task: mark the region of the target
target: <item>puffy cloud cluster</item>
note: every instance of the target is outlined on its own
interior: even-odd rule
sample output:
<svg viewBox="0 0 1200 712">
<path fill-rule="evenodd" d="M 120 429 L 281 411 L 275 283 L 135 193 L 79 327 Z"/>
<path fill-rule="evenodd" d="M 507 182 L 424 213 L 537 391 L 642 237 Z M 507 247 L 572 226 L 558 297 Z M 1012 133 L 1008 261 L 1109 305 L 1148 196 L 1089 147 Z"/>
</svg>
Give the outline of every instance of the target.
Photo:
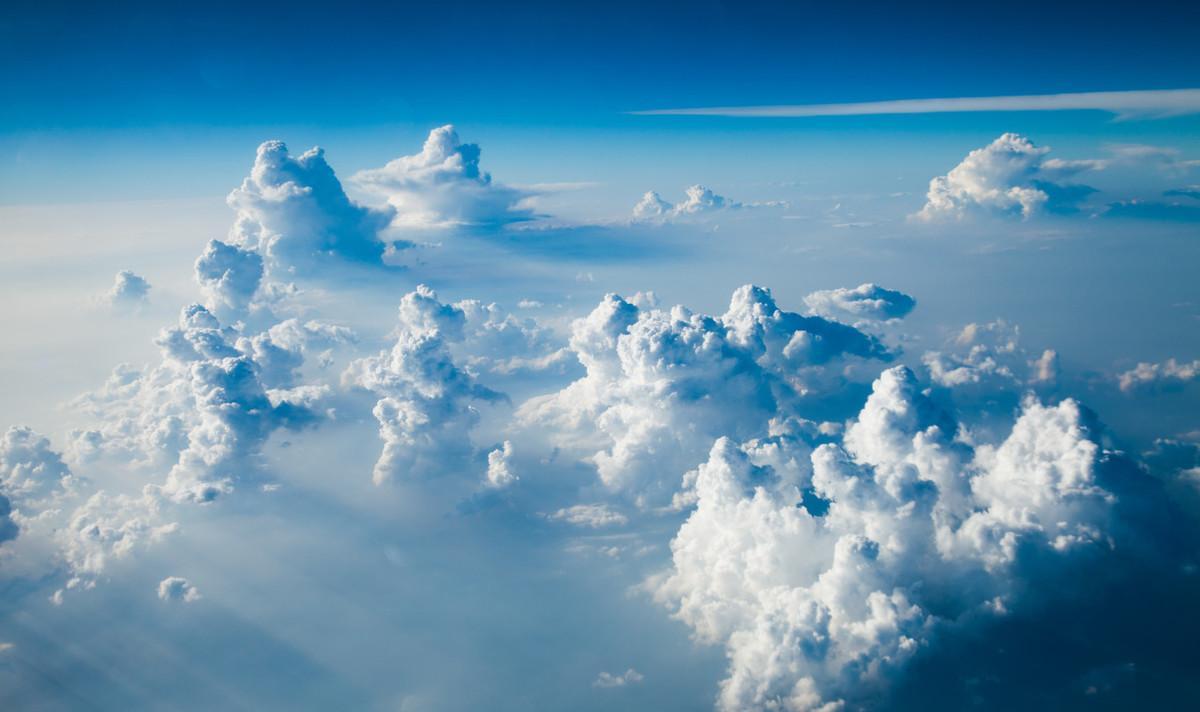
<svg viewBox="0 0 1200 712">
<path fill-rule="evenodd" d="M 860 415 L 849 426 L 841 443 L 820 444 L 811 454 L 811 480 L 788 492 L 777 487 L 778 472 L 726 437 L 718 440 L 695 476 L 696 507 L 672 543 L 674 569 L 652 584 L 655 594 L 703 640 L 727 645 L 730 673 L 719 689 L 720 709 L 838 709 L 880 699 L 912 659 L 960 626 L 1002 617 L 1037 594 L 1040 578 L 1052 576 L 1055 560 L 1106 556 L 1121 529 L 1114 524 L 1116 496 L 1102 484 L 1107 461 L 1081 408 L 1071 399 L 1052 406 L 1027 399 L 1009 435 L 999 445 L 974 447 L 955 438 L 956 423 L 927 399 L 911 371 L 899 366 L 882 373 Z"/>
<path fill-rule="evenodd" d="M 1190 362 L 1180 362 L 1172 358 L 1160 363 L 1141 362 L 1134 368 L 1119 375 L 1119 388 L 1126 393 L 1147 389 L 1179 387 L 1200 377 L 1200 359 Z"/>
<path fill-rule="evenodd" d="M 944 350 L 926 352 L 922 359 L 933 382 L 942 387 L 986 393 L 1004 392 L 1027 385 L 1054 384 L 1058 377 L 1058 357 L 1054 350 L 1046 350 L 1035 358 L 1020 346 L 1020 327 L 1001 320 L 988 323 L 971 323 L 964 327 L 951 341 Z"/>
<path fill-rule="evenodd" d="M 865 283 L 854 288 L 840 288 L 813 292 L 804 298 L 805 304 L 812 313 L 832 318 L 840 316 L 875 321 L 884 321 L 903 318 L 909 314 L 916 305 L 916 300 L 909 295 L 899 291 L 884 288 L 872 283 Z"/>
<path fill-rule="evenodd" d="M 300 389 L 285 390 L 301 360 L 302 341 L 293 332 L 305 329 L 290 321 L 249 339 L 222 325 L 206 307 L 196 304 L 183 309 L 177 325 L 163 330 L 157 338 L 163 360 L 154 368 L 140 370 L 127 366 L 118 367 L 103 388 L 80 399 L 79 404 L 100 421 L 99 428 L 77 433 L 75 448 L 82 461 L 103 454 L 124 456 L 143 465 L 169 467 L 163 491 L 171 499 L 207 502 L 232 489 L 235 481 L 254 470 L 254 459 L 272 429 L 285 426 L 300 426 L 315 416 L 307 406 L 320 391 Z M 282 388 L 270 389 L 266 376 Z M 309 329 L 321 332 L 319 324 Z"/>
<path fill-rule="evenodd" d="M 381 396 L 373 410 L 384 446 L 373 472 L 373 482 L 380 484 L 400 475 L 411 478 L 441 472 L 469 456 L 472 451 L 469 434 L 480 418 L 473 401 L 497 401 L 504 396 L 481 385 L 452 358 L 449 346 L 463 339 L 467 316 L 461 308 L 440 302 L 433 291 L 423 285 L 401 299 L 396 342 L 392 349 L 351 363 L 344 376 L 345 382 Z"/>
<path fill-rule="evenodd" d="M 586 317 L 573 323 L 570 345 L 587 374 L 558 393 L 530 400 L 518 411 L 523 422 L 556 428 L 564 446 L 586 451 L 598 441 L 604 445 L 587 456 L 608 488 L 630 494 L 644 507 L 670 500 L 677 486 L 677 473 L 696 467 L 714 438 L 727 433 L 741 439 L 767 437 L 771 427 L 801 415 L 810 379 L 823 377 L 822 366 L 841 358 L 888 359 L 891 354 L 875 338 L 842 323 L 780 310 L 768 290 L 748 285 L 735 290 L 727 313 L 718 317 L 697 314 L 679 305 L 669 310 L 637 305 L 611 293 Z"/>
<path fill-rule="evenodd" d="M 217 314 L 241 315 L 248 311 L 258 291 L 264 275 L 264 265 L 262 257 L 258 252 L 216 240 L 210 240 L 194 265 L 194 276 L 205 299 L 205 307 Z"/>
<path fill-rule="evenodd" d="M 928 221 L 963 218 L 975 212 L 1016 215 L 1027 218 L 1045 209 L 1065 207 L 1053 204 L 1059 200 L 1068 205 L 1092 190 L 1083 186 L 1062 186 L 1053 181 L 1084 170 L 1095 170 L 1104 166 L 1093 161 L 1067 161 L 1045 158 L 1049 148 L 1035 146 L 1029 139 L 1014 133 L 1005 133 L 986 146 L 971 151 L 964 160 L 945 175 L 935 177 L 930 181 L 926 204 L 914 217 L 919 220 Z"/>
<path fill-rule="evenodd" d="M 188 603 L 195 602 L 203 597 L 196 587 L 186 578 L 174 576 L 170 576 L 160 582 L 157 589 L 157 594 L 160 600 Z"/>
<path fill-rule="evenodd" d="M 392 221 L 395 211 L 369 209 L 350 201 L 320 148 L 313 148 L 297 157 L 292 157 L 283 141 L 267 141 L 260 146 L 250 175 L 226 199 L 238 215 L 229 240 L 242 249 L 258 251 L 272 265 L 284 269 L 309 270 L 316 263 L 333 257 L 356 262 L 379 263 L 385 251 L 385 241 L 380 234 Z M 205 267 L 197 266 L 207 279 L 218 279 L 230 262 L 240 262 L 227 286 L 232 294 L 244 294 L 253 280 L 254 266 L 243 256 L 210 244 L 213 255 L 207 258 Z"/>
<path fill-rule="evenodd" d="M 0 441 L 0 491 L 10 498 L 18 500 L 41 500 L 51 497 L 56 493 L 72 487 L 75 478 L 59 453 L 53 450 L 48 439 L 23 426 L 9 427 Z"/>
<path fill-rule="evenodd" d="M 144 303 L 148 298 L 150 287 L 149 281 L 129 270 L 121 270 L 115 277 L 114 285 L 105 295 L 105 301 L 114 306 L 126 306 Z"/>
<path fill-rule="evenodd" d="M 666 220 L 709 213 L 723 210 L 743 208 L 743 204 L 724 197 L 701 185 L 697 184 L 686 188 L 684 199 L 675 204 L 668 203 L 656 191 L 647 191 L 633 209 L 633 217 L 638 220 Z"/>
<path fill-rule="evenodd" d="M 563 344 L 560 336 L 531 318 L 515 316 L 494 303 L 468 299 L 453 305 L 464 313 L 466 319 L 463 338 L 451 345 L 452 351 L 463 359 L 468 369 L 474 372 L 486 372 L 498 376 L 547 371 L 562 372 L 571 365 L 571 353 Z"/>
<path fill-rule="evenodd" d="M 397 212 L 397 224 L 410 227 L 495 226 L 532 219 L 534 215 L 527 203 L 531 193 L 497 183 L 479 165 L 481 150 L 478 145 L 462 143 L 452 124 L 432 129 L 419 153 L 394 159 L 381 168 L 360 171 L 352 180 L 364 189 L 382 195 Z"/>
</svg>

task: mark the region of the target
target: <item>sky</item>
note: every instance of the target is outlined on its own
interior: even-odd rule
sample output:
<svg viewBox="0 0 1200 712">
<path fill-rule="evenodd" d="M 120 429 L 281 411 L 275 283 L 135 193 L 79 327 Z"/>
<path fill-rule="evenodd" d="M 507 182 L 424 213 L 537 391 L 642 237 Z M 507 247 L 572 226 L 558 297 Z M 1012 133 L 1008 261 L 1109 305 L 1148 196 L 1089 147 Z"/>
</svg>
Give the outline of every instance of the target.
<svg viewBox="0 0 1200 712">
<path fill-rule="evenodd" d="M 1046 4 L 578 3 L 216 3 L 176 8 L 134 3 L 9 3 L 0 12 L 0 441 L 0 707 L 19 709 L 721 710 L 1100 709 L 1184 707 L 1200 696 L 1195 659 L 1200 525 L 1200 91 L 1200 10 L 1168 3 Z"/>
</svg>

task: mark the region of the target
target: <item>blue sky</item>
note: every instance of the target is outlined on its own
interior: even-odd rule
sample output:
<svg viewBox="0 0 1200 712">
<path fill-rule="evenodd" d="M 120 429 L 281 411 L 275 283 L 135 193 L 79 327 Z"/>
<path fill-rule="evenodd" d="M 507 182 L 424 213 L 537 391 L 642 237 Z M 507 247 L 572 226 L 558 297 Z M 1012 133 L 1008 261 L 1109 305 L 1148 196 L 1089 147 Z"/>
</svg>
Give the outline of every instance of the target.
<svg viewBox="0 0 1200 712">
<path fill-rule="evenodd" d="M 291 3 L 272 6 L 22 3 L 0 9 L 0 708 L 28 709 L 719 710 L 1180 708 L 1200 697 L 1194 658 L 1200 541 L 1200 124 L 1200 9 L 1162 3 L 842 6 L 793 3 Z M 974 98 L 1006 106 L 1052 101 L 1048 109 L 757 117 L 836 104 Z M 703 115 L 635 114 L 683 108 Z"/>
</svg>

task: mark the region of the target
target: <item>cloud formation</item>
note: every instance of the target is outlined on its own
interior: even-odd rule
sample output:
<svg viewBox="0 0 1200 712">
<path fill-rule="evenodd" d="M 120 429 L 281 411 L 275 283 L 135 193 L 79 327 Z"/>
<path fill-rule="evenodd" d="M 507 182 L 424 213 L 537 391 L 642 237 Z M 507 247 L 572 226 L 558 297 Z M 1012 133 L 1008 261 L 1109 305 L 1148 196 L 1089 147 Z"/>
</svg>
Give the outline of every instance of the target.
<svg viewBox="0 0 1200 712">
<path fill-rule="evenodd" d="M 171 576 L 162 580 L 158 585 L 157 592 L 159 599 L 166 601 L 188 603 L 195 602 L 203 597 L 198 590 L 186 578 Z"/>
<path fill-rule="evenodd" d="M 151 284 L 142 277 L 129 270 L 122 270 L 116 275 L 113 287 L 106 293 L 105 298 L 109 303 L 115 306 L 134 305 L 144 303 L 148 298 Z"/>
<path fill-rule="evenodd" d="M 1179 387 L 1200 377 L 1200 360 L 1180 362 L 1172 358 L 1160 363 L 1141 362 L 1134 368 L 1120 374 L 1118 380 L 1120 389 L 1127 393 L 1142 389 L 1165 388 Z"/>
<path fill-rule="evenodd" d="M 665 221 L 700 216 L 726 210 L 735 210 L 748 206 L 717 194 L 703 185 L 695 184 L 685 189 L 685 196 L 680 202 L 673 204 L 666 201 L 655 191 L 648 191 L 634 207 L 632 214 L 635 220 L 648 221 Z"/>
<path fill-rule="evenodd" d="M 469 456 L 472 450 L 469 434 L 480 418 L 473 406 L 474 401 L 492 402 L 503 399 L 502 395 L 481 385 L 454 361 L 449 349 L 450 344 L 463 339 L 467 315 L 457 306 L 441 303 L 433 291 L 423 285 L 401 299 L 396 343 L 391 350 L 353 362 L 343 376 L 343 381 L 381 396 L 373 411 L 384 446 L 371 478 L 378 485 L 397 477 L 419 477 L 445 471 Z"/>
<path fill-rule="evenodd" d="M 955 421 L 929 401 L 912 373 L 901 366 L 884 372 L 840 444 L 821 444 L 812 452 L 809 484 L 821 507 L 801 506 L 770 484 L 777 474 L 726 437 L 718 440 L 695 478 L 696 507 L 672 543 L 673 569 L 650 583 L 658 598 L 702 640 L 726 645 L 730 670 L 719 691 L 718 707 L 728 710 L 816 710 L 881 704 L 912 661 L 943 644 L 945 638 L 985 629 L 991 622 L 1040 603 L 1041 583 L 1072 562 L 1103 560 L 1127 532 L 1113 487 L 1154 489 L 1148 477 L 1103 456 L 1088 418 L 1074 400 L 1049 406 L 1027 399 L 1009 435 L 997 445 L 972 445 L 957 438 Z M 1135 514 L 1141 505 L 1131 500 L 1127 511 Z"/>
<path fill-rule="evenodd" d="M 331 258 L 371 264 L 379 263 L 387 246 L 381 233 L 391 222 L 395 212 L 390 208 L 377 210 L 361 206 L 349 200 L 321 148 L 313 148 L 297 157 L 292 157 L 283 141 L 268 141 L 259 146 L 255 162 L 248 177 L 227 198 L 227 203 L 238 213 L 229 241 L 245 250 L 256 250 L 272 265 L 284 271 L 295 270 L 307 271 Z"/>
<path fill-rule="evenodd" d="M 852 318 L 879 321 L 901 319 L 909 314 L 916 305 L 916 300 L 903 292 L 887 289 L 872 283 L 865 283 L 853 288 L 841 288 L 813 292 L 804 298 L 805 304 L 812 313 L 831 318 L 848 316 Z"/>
<path fill-rule="evenodd" d="M 892 356 L 878 340 L 850 326 L 815 316 L 805 316 L 780 309 L 768 290 L 748 284 L 733 293 L 728 311 L 719 317 L 697 314 L 679 305 L 669 310 L 655 309 L 641 297 L 630 301 L 609 293 L 589 315 L 573 324 L 570 346 L 587 374 L 561 391 L 529 401 L 518 410 L 523 423 L 555 428 L 559 446 L 579 452 L 600 435 L 606 446 L 585 456 L 596 468 L 601 482 L 609 489 L 626 493 L 644 507 L 669 501 L 678 487 L 677 476 L 698 464 L 714 438 L 729 433 L 743 439 L 767 436 L 773 425 L 800 416 L 809 380 L 823 377 L 822 367 L 835 359 L 887 359 Z"/>
<path fill-rule="evenodd" d="M 459 226 L 496 226 L 533 219 L 534 213 L 526 204 L 533 193 L 497 183 L 479 165 L 481 150 L 477 144 L 462 143 L 452 124 L 432 129 L 419 153 L 394 159 L 381 168 L 359 171 L 352 180 L 365 190 L 383 196 L 395 210 L 397 224 L 405 227 L 436 228 Z"/>
</svg>

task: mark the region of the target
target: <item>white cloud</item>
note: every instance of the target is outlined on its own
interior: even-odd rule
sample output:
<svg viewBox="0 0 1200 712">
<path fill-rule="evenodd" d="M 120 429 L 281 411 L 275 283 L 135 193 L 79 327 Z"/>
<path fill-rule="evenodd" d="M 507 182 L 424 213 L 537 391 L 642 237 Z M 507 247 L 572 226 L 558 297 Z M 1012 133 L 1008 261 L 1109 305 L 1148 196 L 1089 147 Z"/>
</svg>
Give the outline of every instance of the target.
<svg viewBox="0 0 1200 712">
<path fill-rule="evenodd" d="M 932 381 L 942 387 L 981 393 L 1010 391 L 1023 385 L 1054 385 L 1058 377 L 1058 356 L 1054 350 L 1044 350 L 1040 356 L 1033 357 L 1020 346 L 1020 328 L 1001 319 L 992 322 L 968 324 L 941 350 L 927 352 L 921 357 Z"/>
<path fill-rule="evenodd" d="M 1141 362 L 1134 368 L 1120 374 L 1118 380 L 1121 390 L 1128 393 L 1143 389 L 1178 387 L 1200 377 L 1200 360 L 1180 362 L 1172 358 L 1160 363 Z"/>
<path fill-rule="evenodd" d="M 565 522 L 577 526 L 593 528 L 600 528 L 612 526 L 622 526 L 628 523 L 627 517 L 604 504 L 580 504 L 558 510 L 549 516 L 550 520 Z"/>
<path fill-rule="evenodd" d="M 489 452 L 487 460 L 488 464 L 486 475 L 486 485 L 495 489 L 502 489 L 515 483 L 520 478 L 510 469 L 510 460 L 512 456 L 512 443 L 506 439 L 501 447 Z"/>
<path fill-rule="evenodd" d="M 242 315 L 249 309 L 263 279 L 264 273 L 263 258 L 256 252 L 217 240 L 211 240 L 194 265 L 195 278 L 205 299 L 205 306 L 214 313 L 221 314 Z"/>
<path fill-rule="evenodd" d="M 72 486 L 74 477 L 59 453 L 53 450 L 48 439 L 23 426 L 9 427 L 0 440 L 0 492 L 15 500 L 39 500 L 47 498 Z"/>
<path fill-rule="evenodd" d="M 718 707 L 728 710 L 835 708 L 877 698 L 904 669 L 907 661 L 958 626 L 1000 614 L 1006 605 L 1018 605 L 1044 569 L 1022 563 L 1024 556 L 1061 557 L 1108 550 L 1113 496 L 1096 483 L 1101 455 L 1073 400 L 1049 407 L 1028 400 L 1010 435 L 998 446 L 972 447 L 954 440 L 955 424 L 925 397 L 910 371 L 900 366 L 883 373 L 857 420 L 848 427 L 842 446 L 825 443 L 812 452 L 812 488 L 828 504 L 826 513 L 813 513 L 773 485 L 774 469 L 756 464 L 728 438 L 718 440 L 695 478 L 696 508 L 672 541 L 673 569 L 649 584 L 657 597 L 703 641 L 726 645 L 730 671 L 719 692 Z"/>
<path fill-rule="evenodd" d="M 230 236 L 230 242 L 244 249 L 256 250 L 266 258 L 270 266 L 286 271 L 294 269 L 311 270 L 315 264 L 335 258 L 372 264 L 380 263 L 386 244 L 380 234 L 390 223 L 394 214 L 393 209 L 373 210 L 353 203 L 347 196 L 320 148 L 313 148 L 297 157 L 292 157 L 283 141 L 267 141 L 259 147 L 253 168 L 240 187 L 230 193 L 226 201 L 238 214 Z M 244 277 L 236 280 L 243 288 L 253 271 L 252 266 L 243 264 Z"/>
<path fill-rule="evenodd" d="M 1174 90 L 1144 90 L 1109 92 L 1089 92 L 1041 95 L 941 98 L 834 104 L 790 105 L 665 109 L 631 112 L 640 115 L 682 115 L 750 117 L 790 117 L 904 114 L 959 112 L 1095 110 L 1114 113 L 1123 118 L 1156 118 L 1200 113 L 1200 89 L 1178 89 Z"/>
<path fill-rule="evenodd" d="M 459 225 L 492 226 L 532 219 L 534 214 L 524 203 L 533 193 L 493 182 L 490 174 L 479 169 L 480 149 L 477 144 L 462 144 L 454 127 L 447 125 L 431 130 L 420 153 L 394 159 L 381 168 L 361 171 L 353 177 L 354 182 L 365 190 L 381 195 L 395 208 L 397 225 L 412 227 L 446 227 Z"/>
<path fill-rule="evenodd" d="M 140 304 L 147 301 L 151 285 L 142 277 L 129 270 L 122 270 L 116 275 L 113 287 L 105 295 L 106 301 L 115 306 Z"/>
<path fill-rule="evenodd" d="M 473 451 L 468 434 L 480 418 L 472 402 L 502 400 L 502 395 L 481 385 L 453 360 L 448 345 L 463 339 L 466 315 L 460 307 L 439 302 L 435 293 L 423 285 L 401 299 L 396 343 L 391 350 L 353 362 L 342 377 L 345 382 L 380 395 L 373 412 L 379 424 L 384 447 L 373 473 L 373 481 L 380 485 L 398 475 L 416 477 L 445 471 Z"/>
<path fill-rule="evenodd" d="M 854 318 L 882 321 L 903 318 L 916 306 L 916 300 L 903 292 L 887 289 L 871 283 L 865 283 L 853 288 L 841 288 L 813 292 L 804 298 L 805 304 L 812 313 L 832 318 L 848 315 Z"/>
<path fill-rule="evenodd" d="M 171 576 L 162 580 L 157 586 L 157 595 L 161 600 L 188 603 L 195 602 L 203 597 L 198 590 L 186 578 Z"/>
<path fill-rule="evenodd" d="M 767 436 L 773 421 L 783 422 L 793 415 L 812 381 L 829 377 L 821 367 L 834 360 L 848 357 L 888 359 L 889 353 L 877 340 L 849 326 L 817 317 L 806 317 L 779 309 L 768 291 L 748 284 L 733 293 L 728 311 L 720 318 L 697 314 L 679 305 L 669 310 L 638 306 L 611 293 L 585 318 L 575 321 L 569 346 L 586 370 L 585 376 L 559 392 L 529 401 L 518 410 L 523 424 L 552 427 L 557 445 L 585 455 L 596 466 L 601 482 L 611 490 L 627 493 L 645 507 L 669 502 L 678 486 L 677 474 L 695 468 L 715 438 L 728 433 L 744 439 Z M 598 438 L 606 446 L 594 450 Z"/>
<path fill-rule="evenodd" d="M 971 151 L 963 161 L 944 176 L 935 177 L 930 183 L 925 206 L 914 216 L 918 219 L 928 221 L 948 218 L 961 219 L 974 209 L 1000 213 L 1016 213 L 1027 218 L 1040 210 L 1049 201 L 1049 194 L 1034 184 L 1043 157 L 1050 149 L 1034 146 L 1027 138 L 1007 132 L 985 147 Z"/>
<path fill-rule="evenodd" d="M 614 674 L 608 672 L 602 671 L 593 683 L 593 687 L 604 688 L 608 688 L 623 687 L 627 685 L 640 682 L 644 679 L 643 675 L 633 668 L 629 668 L 624 673 Z"/>
<path fill-rule="evenodd" d="M 654 221 L 666 221 L 700 216 L 721 211 L 751 207 L 717 194 L 703 185 L 696 184 L 686 188 L 684 198 L 678 203 L 672 204 L 666 201 L 655 191 L 648 191 L 634 207 L 632 214 L 635 220 Z"/>
</svg>

